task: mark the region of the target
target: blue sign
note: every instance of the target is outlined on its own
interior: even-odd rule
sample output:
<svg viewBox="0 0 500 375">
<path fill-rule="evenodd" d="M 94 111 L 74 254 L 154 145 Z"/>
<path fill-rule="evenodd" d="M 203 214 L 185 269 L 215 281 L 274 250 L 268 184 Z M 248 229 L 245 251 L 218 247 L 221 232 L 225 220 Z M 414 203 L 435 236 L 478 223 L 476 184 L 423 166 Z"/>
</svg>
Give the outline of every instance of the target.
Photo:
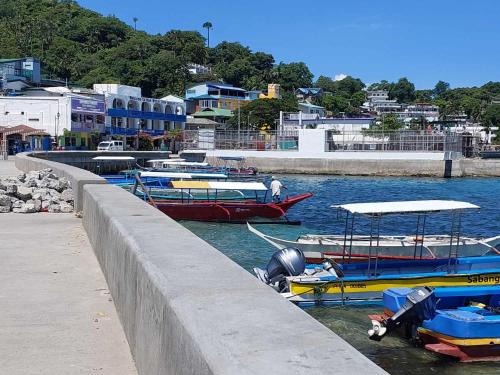
<svg viewBox="0 0 500 375">
<path fill-rule="evenodd" d="M 75 98 L 71 98 L 71 106 L 72 112 L 79 112 L 86 113 L 99 114 L 104 115 L 105 111 L 105 105 L 104 101 L 100 101 L 91 99 Z"/>
</svg>

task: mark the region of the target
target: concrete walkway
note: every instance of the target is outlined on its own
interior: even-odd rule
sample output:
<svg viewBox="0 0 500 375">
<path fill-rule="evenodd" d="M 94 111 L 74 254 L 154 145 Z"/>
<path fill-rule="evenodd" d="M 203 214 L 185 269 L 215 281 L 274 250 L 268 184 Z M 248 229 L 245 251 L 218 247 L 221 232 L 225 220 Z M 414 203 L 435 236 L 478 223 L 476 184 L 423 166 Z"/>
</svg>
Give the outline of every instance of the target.
<svg viewBox="0 0 500 375">
<path fill-rule="evenodd" d="M 133 360 L 105 280 L 87 238 L 80 219 L 71 214 L 11 214 L 0 214 L 0 373 L 14 375 L 25 374 L 137 374 Z M 0 161 L 0 176 L 15 175 L 19 173 L 11 162 Z"/>
</svg>

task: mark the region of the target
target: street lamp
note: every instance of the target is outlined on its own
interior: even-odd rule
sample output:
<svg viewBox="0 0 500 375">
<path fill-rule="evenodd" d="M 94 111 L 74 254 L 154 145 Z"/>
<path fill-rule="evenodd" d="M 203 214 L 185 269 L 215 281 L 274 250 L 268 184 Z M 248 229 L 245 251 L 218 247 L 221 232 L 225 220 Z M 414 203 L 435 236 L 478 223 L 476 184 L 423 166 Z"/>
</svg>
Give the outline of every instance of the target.
<svg viewBox="0 0 500 375">
<path fill-rule="evenodd" d="M 58 138 L 59 125 L 60 119 L 60 114 L 61 113 L 57 112 L 56 117 L 55 135 L 56 144 L 56 148 L 59 147 Z"/>
</svg>

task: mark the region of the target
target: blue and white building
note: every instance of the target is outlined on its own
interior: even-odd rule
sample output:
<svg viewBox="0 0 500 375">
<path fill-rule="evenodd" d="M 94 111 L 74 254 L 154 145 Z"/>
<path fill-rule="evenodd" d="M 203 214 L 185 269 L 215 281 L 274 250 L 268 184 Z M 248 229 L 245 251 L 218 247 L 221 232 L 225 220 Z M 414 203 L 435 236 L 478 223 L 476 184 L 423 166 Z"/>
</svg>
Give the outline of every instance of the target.
<svg viewBox="0 0 500 375">
<path fill-rule="evenodd" d="M 93 89 L 97 94 L 104 95 L 106 108 L 105 125 L 107 135 L 135 136 L 140 131 L 148 133 L 152 135 L 161 135 L 170 130 L 184 129 L 186 118 L 186 108 L 183 102 L 142 97 L 141 88 L 117 84 L 94 84 Z"/>
</svg>

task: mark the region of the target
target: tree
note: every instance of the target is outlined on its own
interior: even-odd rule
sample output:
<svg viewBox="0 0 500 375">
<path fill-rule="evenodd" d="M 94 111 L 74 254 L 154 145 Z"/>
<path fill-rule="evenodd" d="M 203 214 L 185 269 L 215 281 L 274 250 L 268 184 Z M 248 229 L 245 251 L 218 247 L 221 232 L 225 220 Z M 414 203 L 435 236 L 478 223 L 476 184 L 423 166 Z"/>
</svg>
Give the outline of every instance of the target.
<svg viewBox="0 0 500 375">
<path fill-rule="evenodd" d="M 276 129 L 276 120 L 279 119 L 279 115 L 280 111 L 289 112 L 294 112 L 298 110 L 296 100 L 293 98 L 273 99 L 257 99 L 241 107 L 240 112 L 240 119 L 243 125 L 244 126 L 249 129 L 257 129 L 262 127 L 265 125 L 271 127 L 272 129 Z M 236 114 L 228 121 L 232 126 L 236 126 L 238 122 L 238 117 Z"/>
<path fill-rule="evenodd" d="M 500 104 L 493 104 L 489 106 L 488 106 L 484 114 L 483 119 L 483 124 L 485 128 L 489 130 L 493 127 L 497 127 L 499 128 L 496 132 L 497 135 L 496 140 L 500 140 L 500 110 Z"/>
<path fill-rule="evenodd" d="M 203 36 L 199 32 L 193 31 L 170 30 L 162 36 L 157 36 L 153 39 L 152 44 L 159 49 L 173 52 L 177 58 L 181 59 L 185 64 L 190 63 L 203 64 L 206 62 L 208 55 Z"/>
<path fill-rule="evenodd" d="M 335 83 L 332 79 L 332 78 L 321 75 L 320 75 L 315 83 L 315 87 L 321 88 L 324 92 L 334 92 L 336 88 Z"/>
<path fill-rule="evenodd" d="M 438 98 L 440 97 L 449 90 L 450 86 L 450 84 L 441 80 L 437 82 L 433 90 L 433 96 L 434 98 Z"/>
<path fill-rule="evenodd" d="M 137 25 L 138 19 L 137 17 L 133 17 L 134 27 L 135 32 L 137 29 Z"/>
<path fill-rule="evenodd" d="M 389 91 L 389 97 L 395 99 L 400 103 L 411 102 L 415 99 L 415 88 L 414 84 L 409 81 L 406 77 L 399 79 L 397 83 L 393 84 Z"/>
<path fill-rule="evenodd" d="M 213 26 L 211 22 L 207 21 L 208 22 L 203 23 L 202 27 L 207 29 L 207 47 L 210 48 L 210 30 Z"/>
<path fill-rule="evenodd" d="M 309 87 L 312 85 L 312 81 L 313 75 L 308 68 L 306 64 L 302 62 L 298 62 L 286 64 L 282 62 L 274 68 L 273 73 L 276 82 L 280 84 L 284 91 L 293 91 L 300 87 Z"/>
<path fill-rule="evenodd" d="M 366 89 L 370 91 L 379 90 L 383 90 L 390 91 L 394 85 L 394 83 L 391 83 L 386 80 L 379 81 L 381 82 L 371 84 L 371 85 Z"/>
</svg>

